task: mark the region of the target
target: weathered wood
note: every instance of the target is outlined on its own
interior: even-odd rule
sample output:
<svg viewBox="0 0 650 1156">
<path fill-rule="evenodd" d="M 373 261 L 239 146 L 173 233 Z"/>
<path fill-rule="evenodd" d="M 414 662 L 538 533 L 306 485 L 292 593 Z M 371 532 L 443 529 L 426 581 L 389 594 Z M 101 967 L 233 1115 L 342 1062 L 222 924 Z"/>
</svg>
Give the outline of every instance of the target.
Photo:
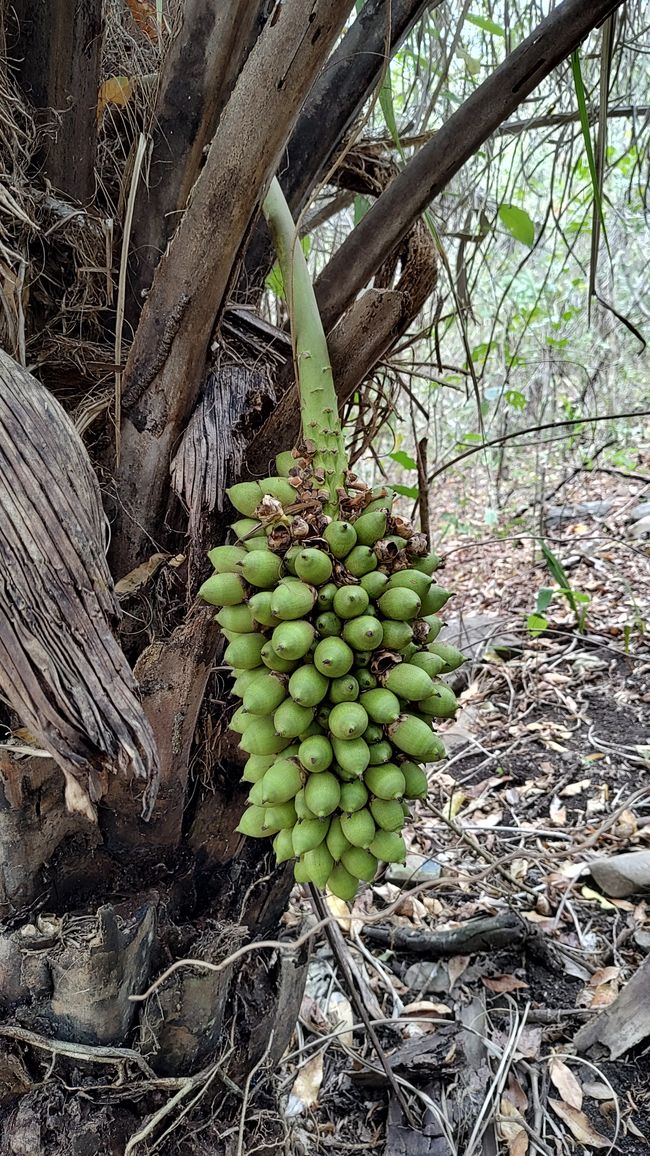
<svg viewBox="0 0 650 1156">
<path fill-rule="evenodd" d="M 650 1037 L 650 956 L 648 956 L 623 988 L 613 1003 L 603 1009 L 598 1016 L 581 1027 L 574 1037 L 574 1043 L 579 1053 L 584 1053 L 597 1044 L 608 1050 L 610 1060 L 615 1060 L 637 1045 Z"/>
<path fill-rule="evenodd" d="M 529 934 L 526 924 L 513 911 L 492 917 L 482 917 L 470 920 L 458 927 L 442 931 L 407 930 L 399 927 L 383 928 L 369 925 L 363 928 L 363 935 L 372 942 L 392 950 L 433 960 L 493 951 L 504 948 L 522 946 Z"/>
<path fill-rule="evenodd" d="M 16 18 L 11 50 L 22 90 L 38 110 L 54 109 L 59 118 L 55 136 L 49 139 L 46 147 L 45 172 L 54 188 L 79 201 L 88 202 L 95 192 L 96 116 L 102 37 L 102 0 L 84 0 L 71 5 L 68 0 L 11 0 Z"/>
</svg>

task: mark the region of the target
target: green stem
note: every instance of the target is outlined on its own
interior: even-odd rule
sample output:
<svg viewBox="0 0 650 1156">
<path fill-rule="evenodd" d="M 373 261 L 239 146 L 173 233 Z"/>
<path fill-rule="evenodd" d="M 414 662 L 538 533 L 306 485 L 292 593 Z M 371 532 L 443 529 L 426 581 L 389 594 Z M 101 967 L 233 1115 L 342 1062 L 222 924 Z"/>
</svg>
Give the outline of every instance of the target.
<svg viewBox="0 0 650 1156">
<path fill-rule="evenodd" d="M 330 493 L 325 509 L 327 513 L 336 515 L 338 508 L 337 488 L 344 486 L 347 461 L 338 410 L 338 405 L 325 334 L 308 268 L 293 219 L 279 182 L 274 178 L 263 204 L 263 211 L 271 232 L 284 284 L 291 326 L 296 379 L 299 390 L 303 439 L 315 447 L 312 460 L 314 470 L 323 470 L 325 486 Z"/>
</svg>

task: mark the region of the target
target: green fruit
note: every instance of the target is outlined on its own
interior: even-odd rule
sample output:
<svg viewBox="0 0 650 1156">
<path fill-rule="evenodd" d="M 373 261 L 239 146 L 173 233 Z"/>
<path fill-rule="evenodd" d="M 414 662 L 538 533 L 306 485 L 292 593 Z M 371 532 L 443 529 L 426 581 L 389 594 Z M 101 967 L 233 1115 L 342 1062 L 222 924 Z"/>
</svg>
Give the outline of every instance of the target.
<svg viewBox="0 0 650 1156">
<path fill-rule="evenodd" d="M 292 828 L 297 821 L 297 817 L 294 805 L 291 800 L 282 804 L 267 806 L 265 810 L 265 817 L 264 821 L 270 835 L 275 833 L 284 828 Z"/>
<path fill-rule="evenodd" d="M 383 593 L 387 586 L 388 582 L 388 575 L 378 570 L 374 570 L 367 573 L 360 578 L 360 587 L 364 589 L 371 599 L 376 599 Z"/>
<path fill-rule="evenodd" d="M 378 599 L 378 605 L 383 617 L 400 621 L 409 621 L 417 617 L 422 602 L 416 592 L 405 587 L 389 589 Z"/>
<path fill-rule="evenodd" d="M 260 481 L 259 485 L 263 495 L 272 497 L 281 502 L 282 506 L 291 505 L 297 500 L 297 491 L 286 478 L 280 477 L 269 477 Z"/>
<path fill-rule="evenodd" d="M 380 766 L 370 766 L 365 773 L 364 779 L 367 787 L 371 794 L 381 799 L 401 799 L 404 795 L 406 786 L 405 777 L 400 769 L 394 764 L 388 763 Z"/>
<path fill-rule="evenodd" d="M 316 605 L 320 611 L 329 611 L 332 609 L 334 596 L 338 590 L 334 583 L 327 583 L 318 590 L 316 601 Z"/>
<path fill-rule="evenodd" d="M 351 619 L 364 613 L 369 604 L 369 596 L 361 586 L 348 585 L 337 589 L 333 601 L 333 609 L 339 618 L 346 619 Z"/>
<path fill-rule="evenodd" d="M 259 483 L 252 481 L 235 484 L 226 490 L 227 495 L 231 503 L 237 511 L 243 514 L 247 517 L 252 517 L 263 496 Z"/>
<path fill-rule="evenodd" d="M 330 611 L 325 611 L 316 618 L 315 625 L 317 633 L 322 637 L 334 637 L 341 635 L 342 626 L 342 622 L 334 612 Z"/>
<path fill-rule="evenodd" d="M 343 852 L 342 861 L 345 868 L 354 876 L 361 880 L 371 882 L 374 878 L 376 874 L 378 866 L 378 859 L 369 851 L 357 846 L 354 846 Z"/>
<path fill-rule="evenodd" d="M 377 568 L 378 560 L 372 548 L 368 546 L 356 545 L 346 557 L 345 562 L 346 567 L 349 573 L 355 577 L 360 578 L 364 575 Z"/>
<path fill-rule="evenodd" d="M 320 773 L 309 776 L 305 785 L 305 802 L 311 811 L 320 818 L 330 815 L 339 805 L 341 787 L 337 777 L 328 770 Z"/>
<path fill-rule="evenodd" d="M 383 637 L 383 630 L 381 622 L 376 618 L 369 615 L 363 615 L 346 622 L 343 631 L 343 639 L 357 651 L 372 651 L 381 645 Z"/>
<path fill-rule="evenodd" d="M 331 702 L 335 704 L 356 701 L 359 694 L 359 684 L 356 678 L 350 673 L 339 678 L 333 679 L 329 685 L 329 698 Z"/>
<path fill-rule="evenodd" d="M 370 810 L 375 823 L 379 829 L 386 831 L 394 831 L 401 830 L 405 821 L 405 817 L 400 802 L 396 800 L 387 800 L 379 798 L 373 798 L 370 803 Z"/>
<path fill-rule="evenodd" d="M 368 791 L 363 783 L 359 778 L 352 781 L 345 782 L 341 788 L 340 799 L 340 805 L 341 811 L 348 813 L 352 813 L 360 809 L 365 806 L 368 800 Z"/>
<path fill-rule="evenodd" d="M 292 841 L 292 829 L 288 828 L 284 828 L 277 833 L 273 840 L 273 846 L 277 863 L 280 864 L 294 857 Z"/>
<path fill-rule="evenodd" d="M 453 718 L 458 708 L 458 701 L 453 691 L 445 683 L 432 683 L 433 690 L 432 694 L 418 704 L 418 709 L 424 714 L 439 718 Z"/>
<path fill-rule="evenodd" d="M 370 766 L 386 764 L 391 760 L 393 753 L 392 746 L 388 741 L 384 740 L 370 745 Z"/>
<path fill-rule="evenodd" d="M 354 528 L 356 531 L 358 543 L 367 546 L 373 546 L 379 539 L 383 538 L 386 532 L 387 520 L 387 515 L 385 510 L 377 510 L 362 514 L 354 523 Z"/>
<path fill-rule="evenodd" d="M 273 764 L 275 760 L 275 755 L 262 756 L 250 755 L 244 767 L 242 775 L 242 780 L 246 782 L 255 783 L 261 780 L 266 772 Z"/>
<path fill-rule="evenodd" d="M 237 671 L 237 675 L 232 687 L 232 692 L 235 696 L 243 699 L 243 696 L 247 688 L 253 683 L 260 673 L 264 673 L 265 667 L 261 665 L 250 670 L 245 670 Z"/>
<path fill-rule="evenodd" d="M 294 544 L 288 548 L 284 555 L 283 560 L 284 566 L 290 575 L 295 575 L 295 570 L 294 564 L 297 556 L 300 552 L 302 548 L 299 544 Z"/>
<path fill-rule="evenodd" d="M 302 884 L 306 884 L 310 882 L 309 872 L 307 867 L 302 859 L 299 859 L 294 866 L 294 878 L 296 883 Z"/>
<path fill-rule="evenodd" d="M 365 669 L 370 666 L 373 655 L 372 651 L 357 651 L 355 654 L 355 670 Z"/>
<path fill-rule="evenodd" d="M 266 827 L 265 822 L 265 809 L 257 806 L 248 806 L 235 830 L 249 837 L 256 838 L 260 838 L 268 836 L 269 832 Z"/>
<path fill-rule="evenodd" d="M 334 706 L 331 711 L 328 722 L 330 732 L 336 739 L 345 740 L 360 738 L 368 724 L 368 716 L 366 711 L 360 703 L 354 702 L 343 702 Z"/>
<path fill-rule="evenodd" d="M 279 477 L 288 477 L 291 469 L 295 467 L 297 461 L 292 451 L 282 451 L 276 455 L 275 462 L 276 472 Z"/>
<path fill-rule="evenodd" d="M 422 598 L 422 608 L 421 612 L 423 616 L 435 614 L 445 605 L 451 596 L 451 592 L 441 586 L 433 584 L 430 588 L 426 595 Z"/>
<path fill-rule="evenodd" d="M 343 853 L 350 845 L 342 831 L 340 817 L 336 815 L 331 818 L 330 825 L 326 839 L 327 846 L 330 853 L 335 861 L 339 861 Z"/>
<path fill-rule="evenodd" d="M 304 618 L 312 610 L 316 597 L 314 588 L 296 579 L 285 579 L 278 584 L 273 592 L 271 602 L 271 612 L 282 621 L 290 621 Z"/>
<path fill-rule="evenodd" d="M 363 738 L 351 739 L 338 739 L 333 736 L 331 741 L 335 759 L 342 771 L 347 775 L 360 777 L 369 764 L 369 747 Z"/>
<path fill-rule="evenodd" d="M 233 606 L 225 606 L 215 615 L 215 619 L 222 628 L 229 631 L 239 633 L 248 633 L 254 631 L 254 623 L 252 613 L 248 604 L 243 603 Z"/>
<path fill-rule="evenodd" d="M 253 717 L 242 704 L 232 715 L 229 722 L 229 729 L 236 733 L 243 734 L 246 728 L 250 723 Z"/>
<path fill-rule="evenodd" d="M 294 854 L 302 855 L 320 845 L 326 837 L 329 825 L 328 821 L 316 818 L 298 821 L 293 828 L 292 839 Z"/>
<path fill-rule="evenodd" d="M 384 739 L 384 731 L 382 726 L 377 723 L 370 723 L 362 736 L 366 742 L 370 745 L 378 744 Z"/>
<path fill-rule="evenodd" d="M 436 640 L 444 624 L 441 619 L 434 615 L 430 615 L 423 618 L 422 621 L 430 628 L 427 637 L 427 645 L 431 644 L 435 640 Z"/>
<path fill-rule="evenodd" d="M 328 582 L 332 574 L 333 568 L 331 558 L 323 551 L 313 548 L 305 548 L 298 553 L 295 562 L 296 575 L 302 580 L 320 586 Z"/>
<path fill-rule="evenodd" d="M 372 814 L 366 807 L 350 814 L 341 814 L 341 826 L 342 832 L 352 846 L 367 848 L 374 839 L 376 827 Z"/>
<path fill-rule="evenodd" d="M 331 872 L 334 866 L 334 860 L 325 843 L 323 842 L 317 847 L 304 853 L 303 858 L 305 869 L 309 877 L 309 881 L 320 888 L 324 888 Z"/>
<path fill-rule="evenodd" d="M 286 698 L 275 711 L 273 715 L 273 722 L 277 734 L 287 738 L 296 738 L 308 727 L 313 717 L 313 708 L 300 705 L 290 698 Z"/>
<path fill-rule="evenodd" d="M 311 665 L 298 667 L 291 676 L 288 686 L 289 693 L 294 701 L 302 706 L 309 707 L 316 706 L 326 696 L 329 686 L 329 680 Z"/>
<path fill-rule="evenodd" d="M 252 518 L 243 518 L 231 524 L 231 529 L 239 541 L 243 543 L 245 539 L 251 536 L 255 536 L 259 534 L 261 530 L 261 524 L 258 519 Z"/>
<path fill-rule="evenodd" d="M 442 673 L 449 673 L 459 668 L 465 661 L 465 656 L 458 650 L 454 647 L 443 643 L 435 642 L 427 647 L 432 653 L 436 654 L 443 659 L 444 665 Z"/>
<path fill-rule="evenodd" d="M 357 669 L 355 673 L 360 693 L 362 691 L 376 688 L 377 682 L 376 676 L 366 669 Z"/>
<path fill-rule="evenodd" d="M 402 864 L 406 859 L 406 847 L 403 837 L 399 832 L 379 829 L 369 849 L 376 858 L 387 863 L 397 862 Z"/>
<path fill-rule="evenodd" d="M 348 555 L 351 549 L 355 546 L 357 539 L 356 531 L 350 523 L 345 521 L 333 521 L 324 528 L 323 535 L 333 556 L 338 559 L 343 559 Z"/>
<path fill-rule="evenodd" d="M 246 539 L 244 544 L 246 552 L 258 552 L 262 551 L 269 552 L 269 545 L 266 537 L 262 535 L 251 537 Z"/>
<path fill-rule="evenodd" d="M 381 485 L 373 488 L 372 493 L 372 500 L 366 507 L 365 513 L 378 509 L 390 511 L 395 497 L 394 491 L 385 485 Z"/>
<path fill-rule="evenodd" d="M 299 759 L 305 769 L 313 773 L 319 773 L 325 771 L 331 764 L 333 760 L 333 751 L 329 739 L 324 735 L 313 735 L 301 742 L 299 749 Z"/>
<path fill-rule="evenodd" d="M 251 786 L 247 797 L 249 804 L 261 807 L 265 806 L 263 795 L 263 784 L 261 780 Z"/>
<path fill-rule="evenodd" d="M 352 650 L 342 639 L 336 637 L 324 638 L 318 643 L 314 652 L 314 664 L 319 671 L 331 678 L 341 677 L 351 669 L 354 661 L 354 654 Z"/>
<path fill-rule="evenodd" d="M 274 651 L 279 657 L 289 661 L 296 661 L 303 658 L 308 652 L 314 639 L 314 629 L 310 622 L 303 620 L 281 622 L 273 631 L 271 642 Z"/>
<path fill-rule="evenodd" d="M 436 569 L 437 569 L 441 561 L 440 557 L 433 553 L 432 553 L 420 558 L 412 559 L 411 566 L 431 576 Z"/>
<path fill-rule="evenodd" d="M 238 546 L 232 545 L 222 545 L 212 549 L 208 553 L 208 557 L 215 570 L 219 573 L 238 573 L 238 564 L 245 558 L 245 550 Z"/>
<path fill-rule="evenodd" d="M 444 757 L 445 751 L 443 743 L 431 730 L 429 724 L 422 719 L 412 715 L 404 714 L 388 727 L 389 736 L 394 745 L 406 754 L 423 762 L 430 762 Z"/>
<path fill-rule="evenodd" d="M 260 655 L 263 663 L 268 669 L 278 673 L 290 673 L 295 667 L 297 662 L 287 660 L 276 654 L 270 641 L 267 641 L 263 647 Z"/>
<path fill-rule="evenodd" d="M 410 643 L 413 637 L 413 629 L 408 622 L 387 619 L 382 622 L 383 630 L 383 646 L 387 649 L 397 651 L 401 651 L 404 647 Z"/>
<path fill-rule="evenodd" d="M 268 589 L 275 586 L 279 578 L 282 566 L 282 562 L 279 556 L 267 550 L 257 549 L 246 554 L 240 565 L 241 572 L 248 583 L 253 586 Z"/>
<path fill-rule="evenodd" d="M 400 705 L 397 696 L 384 688 L 377 688 L 361 694 L 359 701 L 372 721 L 384 725 L 393 722 L 400 716 Z"/>
<path fill-rule="evenodd" d="M 247 727 L 239 742 L 240 749 L 249 754 L 262 755 L 269 755 L 281 752 L 288 744 L 288 740 L 284 737 L 276 735 L 272 717 L 257 717 L 251 725 Z"/>
<path fill-rule="evenodd" d="M 243 634 L 235 637 L 224 652 L 224 660 L 228 665 L 242 669 L 253 669 L 260 664 L 261 652 L 265 644 L 265 638 L 259 634 Z"/>
<path fill-rule="evenodd" d="M 337 863 L 334 867 L 327 882 L 327 887 L 332 894 L 345 901 L 351 901 L 355 896 L 358 886 L 359 880 L 349 873 L 342 863 Z"/>
<path fill-rule="evenodd" d="M 295 761 L 284 758 L 278 760 L 266 773 L 261 781 L 263 804 L 279 804 L 287 802 L 293 799 L 302 786 L 302 777 L 300 768 Z"/>
<path fill-rule="evenodd" d="M 388 585 L 388 589 L 397 589 L 406 588 L 415 592 L 422 601 L 429 590 L 431 583 L 430 577 L 417 569 L 406 569 L 397 571 L 391 575 Z"/>
<path fill-rule="evenodd" d="M 254 621 L 265 627 L 271 627 L 277 625 L 280 621 L 271 613 L 271 604 L 272 592 L 268 590 L 263 591 L 259 591 L 251 596 L 248 601 L 248 606 Z"/>
<path fill-rule="evenodd" d="M 409 661 L 411 665 L 416 666 L 424 670 L 432 680 L 438 676 L 444 665 L 444 661 L 437 655 L 427 650 L 416 653 Z"/>
<path fill-rule="evenodd" d="M 286 697 L 286 689 L 285 680 L 279 675 L 270 671 L 259 674 L 246 690 L 243 697 L 243 704 L 246 710 L 252 715 L 265 716 L 273 712 Z"/>
<path fill-rule="evenodd" d="M 405 699 L 411 702 L 417 702 L 430 696 L 433 684 L 428 674 L 422 669 L 407 662 L 403 662 L 390 669 L 383 679 L 383 685 L 401 698 Z"/>
<path fill-rule="evenodd" d="M 428 792 L 428 782 L 426 774 L 422 768 L 412 761 L 406 760 L 399 765 L 405 780 L 405 785 L 404 796 L 408 799 L 426 799 Z"/>
<path fill-rule="evenodd" d="M 302 788 L 296 795 L 293 801 L 296 811 L 297 818 L 301 820 L 316 819 L 316 817 L 312 811 L 306 805 L 304 797 L 304 788 Z"/>
<path fill-rule="evenodd" d="M 328 703 L 321 703 L 316 714 L 316 720 L 323 729 L 326 732 L 328 728 L 328 721 L 331 708 Z"/>
<path fill-rule="evenodd" d="M 241 576 L 233 573 L 223 573 L 221 574 L 214 574 L 203 583 L 199 590 L 199 597 L 209 604 L 216 606 L 234 606 L 243 602 L 246 594 L 246 586 Z"/>
</svg>

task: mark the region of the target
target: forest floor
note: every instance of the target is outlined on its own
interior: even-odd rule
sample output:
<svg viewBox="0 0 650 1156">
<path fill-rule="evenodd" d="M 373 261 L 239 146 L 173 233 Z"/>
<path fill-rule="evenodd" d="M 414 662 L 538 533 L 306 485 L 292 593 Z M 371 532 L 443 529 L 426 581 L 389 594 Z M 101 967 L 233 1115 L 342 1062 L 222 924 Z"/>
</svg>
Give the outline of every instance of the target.
<svg viewBox="0 0 650 1156">
<path fill-rule="evenodd" d="M 585 617 L 580 631 L 566 595 L 555 594 L 544 612 L 547 628 L 535 635 L 526 624 L 541 588 L 556 588 L 528 514 L 511 533 L 445 535 L 441 581 L 458 592 L 446 638 L 463 643 L 472 656 L 457 687 L 462 709 L 446 730 L 449 758 L 430 772 L 431 792 L 410 828 L 408 872 L 389 871 L 358 895 L 351 912 L 337 900 L 328 901 L 341 932 L 333 947 L 319 940 L 314 948 L 300 1020 L 279 1079 L 286 1109 L 285 1152 L 301 1156 L 365 1152 L 382 1156 L 568 1153 L 582 1148 L 627 1154 L 647 1152 L 650 1135 L 650 903 L 650 835 L 650 654 L 645 630 L 650 614 L 649 542 L 632 529 L 631 510 L 649 497 L 637 484 L 617 475 L 595 474 L 576 478 L 552 503 L 573 506 L 560 517 L 546 506 L 543 533 L 554 557 L 562 564 Z M 307 893 L 297 888 L 286 921 L 294 929 L 314 918 Z M 360 1006 L 376 1027 L 381 1057 L 360 1020 Z M 632 867 L 611 861 L 629 851 L 637 854 Z M 608 502 L 594 517 L 578 504 Z M 263 1142 L 252 1121 L 248 1150 Z"/>
</svg>

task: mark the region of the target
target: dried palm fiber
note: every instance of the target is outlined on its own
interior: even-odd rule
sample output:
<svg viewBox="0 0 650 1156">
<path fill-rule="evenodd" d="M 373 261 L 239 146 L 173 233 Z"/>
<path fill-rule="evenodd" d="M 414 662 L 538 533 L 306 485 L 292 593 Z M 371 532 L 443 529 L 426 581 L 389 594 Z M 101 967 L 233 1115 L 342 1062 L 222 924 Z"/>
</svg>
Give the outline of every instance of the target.
<svg viewBox="0 0 650 1156">
<path fill-rule="evenodd" d="M 153 734 L 137 698 L 134 678 L 110 627 L 118 621 L 119 612 L 104 552 L 105 524 L 98 484 L 82 442 L 61 406 L 37 380 L 0 350 L 0 684 L 0 691 L 28 729 L 57 762 L 66 777 L 66 804 L 94 819 L 94 803 L 105 793 L 108 771 L 147 780 L 143 811 L 149 815 L 157 792 L 158 763 Z"/>
</svg>

